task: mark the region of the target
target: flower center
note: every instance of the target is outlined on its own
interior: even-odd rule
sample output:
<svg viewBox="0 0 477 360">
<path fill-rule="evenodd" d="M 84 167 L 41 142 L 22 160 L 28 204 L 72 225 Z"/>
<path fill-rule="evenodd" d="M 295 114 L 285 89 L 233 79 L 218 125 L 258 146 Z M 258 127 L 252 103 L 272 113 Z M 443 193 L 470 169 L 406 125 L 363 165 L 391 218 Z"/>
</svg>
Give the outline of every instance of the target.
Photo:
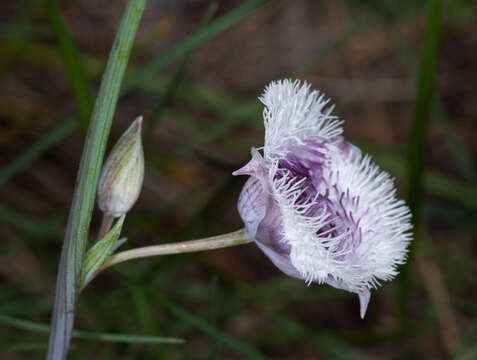
<svg viewBox="0 0 477 360">
<path fill-rule="evenodd" d="M 361 233 L 358 220 L 353 217 L 353 210 L 357 208 L 358 200 L 352 197 L 348 191 L 344 191 L 335 184 L 329 184 L 323 176 L 326 164 L 325 145 L 314 140 L 305 140 L 302 144 L 291 147 L 286 157 L 278 161 L 278 168 L 273 180 L 285 183 L 290 195 L 289 199 L 298 212 L 303 216 L 309 218 L 320 218 L 325 220 L 315 232 L 324 249 L 330 252 L 333 258 L 338 261 L 343 261 L 347 253 L 353 250 L 360 243 Z"/>
</svg>

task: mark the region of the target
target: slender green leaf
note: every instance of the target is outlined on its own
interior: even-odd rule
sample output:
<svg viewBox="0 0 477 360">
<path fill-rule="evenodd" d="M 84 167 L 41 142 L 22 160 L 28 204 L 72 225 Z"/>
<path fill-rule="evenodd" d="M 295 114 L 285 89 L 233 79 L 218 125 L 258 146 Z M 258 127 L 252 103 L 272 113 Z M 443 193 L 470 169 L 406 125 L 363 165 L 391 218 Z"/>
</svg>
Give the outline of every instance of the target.
<svg viewBox="0 0 477 360">
<path fill-rule="evenodd" d="M 439 99 L 435 97 L 433 105 L 433 114 L 436 114 L 436 124 L 441 133 L 442 134 L 450 153 L 453 157 L 462 174 L 466 177 L 466 179 L 474 183 L 477 183 L 477 166 L 471 150 L 464 142 L 458 130 L 453 125 L 448 113 Z"/>
<path fill-rule="evenodd" d="M 143 271 L 140 267 L 134 267 L 133 269 L 129 268 L 126 272 L 129 280 L 127 283 L 127 288 L 131 301 L 132 301 L 131 312 L 135 314 L 138 325 L 142 330 L 150 334 L 155 334 L 159 332 L 161 316 L 156 313 L 156 302 L 147 296 L 147 284 L 140 282 L 141 278 L 137 275 Z M 158 347 L 148 349 L 147 356 L 151 358 L 155 358 L 160 359 L 165 357 L 163 348 Z"/>
<path fill-rule="evenodd" d="M 342 360 L 346 360 L 350 359 L 357 360 L 372 360 L 376 358 L 361 351 L 351 346 L 345 341 L 342 340 L 339 336 L 335 336 L 329 335 L 325 333 L 319 333 L 312 338 L 316 346 L 331 359 Z"/>
<path fill-rule="evenodd" d="M 94 332 L 74 331 L 72 336 L 80 339 L 100 341 L 107 342 L 120 342 L 131 343 L 154 344 L 183 344 L 184 340 L 178 338 L 174 338 L 154 336 L 129 335 L 127 334 L 115 334 Z"/>
<path fill-rule="evenodd" d="M 433 98 L 433 87 L 437 54 L 437 50 L 440 28 L 440 0 L 429 0 L 428 11 L 428 20 L 421 61 L 419 70 L 417 87 L 418 87 L 414 118 L 412 125 L 410 136 L 410 141 L 408 153 L 408 180 L 409 186 L 408 203 L 413 214 L 413 222 L 415 226 L 419 223 L 419 216 L 422 182 L 425 154 L 425 144 L 429 123 L 430 114 Z"/>
<path fill-rule="evenodd" d="M 431 193 L 457 202 L 471 209 L 477 209 L 477 188 L 474 186 L 464 184 L 461 182 L 450 177 L 433 170 L 424 168 L 422 178 L 422 185 L 425 190 Z M 376 151 L 371 150 L 370 152 L 377 163 L 391 173 L 399 178 L 404 179 L 406 174 L 406 164 L 403 158 L 394 152 Z"/>
<path fill-rule="evenodd" d="M 174 304 L 162 295 L 156 294 L 159 301 L 175 315 L 219 342 L 219 343 L 247 359 L 257 359 L 262 360 L 267 358 L 256 350 L 246 344 L 233 339 L 223 334 L 214 327 L 201 318 L 189 313 L 178 306 Z"/>
<path fill-rule="evenodd" d="M 218 277 L 215 275 L 209 289 L 209 298 L 208 302 L 209 302 L 207 318 L 208 323 L 212 326 L 216 327 L 219 320 L 220 306 L 221 303 L 219 297 L 219 292 Z M 215 338 L 212 342 L 209 353 L 208 359 L 213 360 L 218 358 L 218 343 Z"/>
<path fill-rule="evenodd" d="M 407 198 L 409 206 L 413 216 L 412 220 L 414 227 L 415 238 L 418 233 L 418 227 L 420 220 L 421 191 L 422 187 L 425 152 L 425 145 L 429 124 L 429 120 L 433 97 L 433 87 L 440 30 L 441 16 L 440 0 L 428 0 L 428 16 L 425 36 L 418 76 L 417 88 L 417 97 L 413 122 L 411 127 L 410 140 L 408 152 L 408 194 Z M 411 268 L 413 251 L 416 245 L 416 238 L 410 246 L 407 264 L 402 269 L 400 279 L 400 291 L 399 298 L 401 329 L 405 335 L 406 326 L 408 319 L 407 307 L 412 284 Z"/>
<path fill-rule="evenodd" d="M 159 70 L 173 61 L 183 56 L 192 49 L 226 29 L 234 24 L 251 12 L 262 6 L 270 0 L 250 0 L 241 6 L 231 11 L 207 25 L 197 32 L 193 34 L 179 44 L 163 54 L 125 79 L 124 85 L 122 91 L 127 92 L 131 89 L 147 79 Z"/>
<path fill-rule="evenodd" d="M 477 169 L 472 152 L 463 140 L 462 136 L 453 125 L 452 120 L 439 98 L 436 95 L 433 100 L 432 109 L 432 114 L 435 115 L 436 122 L 435 122 L 437 130 L 443 135 L 443 139 L 449 151 L 462 174 L 468 180 L 472 182 L 477 182 Z M 395 32 L 394 37 L 395 48 L 401 62 L 414 77 L 417 73 L 417 61 L 414 57 L 411 50 L 404 41 L 400 33 Z"/>
<path fill-rule="evenodd" d="M 290 76 L 295 77 L 300 77 L 306 74 L 309 70 L 323 62 L 330 55 L 334 54 L 354 37 L 364 30 L 368 28 L 372 22 L 369 16 L 357 21 L 341 32 L 334 38 L 326 44 L 308 60 L 291 72 Z"/>
<path fill-rule="evenodd" d="M 171 102 L 175 93 L 181 82 L 188 62 L 197 45 L 190 48 L 186 53 L 180 64 L 178 69 L 169 81 L 163 94 L 160 98 L 157 105 L 154 107 L 148 120 L 148 124 L 144 134 L 144 143 L 147 148 L 150 143 L 153 133 L 158 121 L 166 108 Z M 212 19 L 217 10 L 217 3 L 212 3 L 208 8 L 201 22 L 199 30 Z"/>
<path fill-rule="evenodd" d="M 452 356 L 452 360 L 473 360 L 477 358 L 477 346 L 473 346 L 469 348 L 461 351 L 459 351 L 459 353 L 453 357 Z"/>
<path fill-rule="evenodd" d="M 12 224 L 23 231 L 29 234 L 44 236 L 62 237 L 62 231 L 59 225 L 50 219 L 46 219 L 34 216 L 10 209 L 10 208 L 4 205 L 0 204 L 0 221 L 7 223 Z"/>
<path fill-rule="evenodd" d="M 180 157 L 194 150 L 200 145 L 211 141 L 225 134 L 228 129 L 234 125 L 247 118 L 253 118 L 254 115 L 260 113 L 259 103 L 255 100 L 244 103 L 243 106 L 232 111 L 223 118 L 210 126 L 199 131 L 193 138 L 186 141 L 183 145 L 172 151 L 171 155 L 174 157 Z"/>
<path fill-rule="evenodd" d="M 269 326 L 273 328 L 279 335 L 283 335 L 287 338 L 300 343 L 306 342 L 315 346 L 319 351 L 327 356 L 327 358 L 337 360 L 346 360 L 350 359 L 357 360 L 376 360 L 376 357 L 367 354 L 346 341 L 341 334 L 330 333 L 326 331 L 314 331 L 306 327 L 288 315 L 278 314 L 265 308 L 264 310 L 267 314 Z"/>
<path fill-rule="evenodd" d="M 162 55 L 147 66 L 137 71 L 126 79 L 123 89 L 124 94 L 128 92 L 142 81 L 148 78 L 159 69 L 176 59 L 186 54 L 191 50 L 210 38 L 232 25 L 249 13 L 270 0 L 252 0 L 240 7 L 226 14 L 212 23 L 206 26 L 199 32 L 184 40 L 171 50 Z M 57 133 L 48 135 L 32 148 L 29 149 L 0 171 L 0 187 L 14 175 L 20 171 L 37 158 L 45 151 L 68 135 L 58 129 Z M 43 52 L 47 51 L 46 55 L 49 61 L 55 58 L 54 49 L 49 49 L 42 47 Z M 98 67 L 98 62 L 94 59 L 89 59 L 94 67 L 94 72 Z M 35 54 L 40 50 L 38 46 L 33 49 Z M 72 132 L 72 128 L 68 134 Z"/>
<path fill-rule="evenodd" d="M 90 248 L 85 255 L 83 265 L 81 280 L 81 288 L 84 288 L 94 277 L 104 262 L 112 253 L 116 243 L 120 235 L 125 216 L 124 214 L 120 218 L 109 232 L 99 241 Z"/>
<path fill-rule="evenodd" d="M 19 12 L 12 20 L 10 27 L 15 29 L 9 37 L 3 41 L 0 53 L 0 76 L 9 67 L 28 43 L 29 38 L 32 34 L 31 27 L 32 29 L 32 21 L 37 7 L 34 0 L 28 0 L 19 7 Z M 3 29 L 3 35 L 7 35 L 8 29 Z"/>
<path fill-rule="evenodd" d="M 84 252 L 86 247 L 99 174 L 112 121 L 119 95 L 120 88 L 138 26 L 147 0 L 129 0 L 117 33 L 100 86 L 85 142 L 68 222 L 59 267 L 48 352 L 47 360 L 60 360 L 66 358 L 73 325 L 75 305 L 80 288 Z"/>
<path fill-rule="evenodd" d="M 55 0 L 43 0 L 54 32 L 59 43 L 60 50 L 68 75 L 73 94 L 79 109 L 81 122 L 85 130 L 87 127 L 93 106 L 93 101 L 88 81 L 81 62 L 81 59 L 71 35 L 62 17 Z"/>
<path fill-rule="evenodd" d="M 27 351 L 46 350 L 47 348 L 47 344 L 45 343 L 18 343 L 16 344 L 10 345 L 6 347 L 6 350 L 18 352 L 21 351 Z"/>
<path fill-rule="evenodd" d="M 72 332 L 74 338 L 107 342 L 141 343 L 156 344 L 179 344 L 184 343 L 183 339 L 164 337 L 121 334 L 117 334 L 98 332 L 80 331 L 76 330 Z M 32 332 L 47 334 L 49 333 L 50 329 L 47 325 L 37 323 L 12 317 L 0 313 L 0 322 L 1 322 L 15 328 Z"/>
<path fill-rule="evenodd" d="M 39 140 L 33 145 L 27 149 L 24 153 L 13 159 L 10 163 L 0 170 L 0 187 L 4 185 L 13 177 L 26 167 L 32 162 L 40 156 L 47 150 L 72 133 L 76 129 L 78 122 L 76 118 L 70 118 L 70 119 L 61 124 Z"/>
</svg>

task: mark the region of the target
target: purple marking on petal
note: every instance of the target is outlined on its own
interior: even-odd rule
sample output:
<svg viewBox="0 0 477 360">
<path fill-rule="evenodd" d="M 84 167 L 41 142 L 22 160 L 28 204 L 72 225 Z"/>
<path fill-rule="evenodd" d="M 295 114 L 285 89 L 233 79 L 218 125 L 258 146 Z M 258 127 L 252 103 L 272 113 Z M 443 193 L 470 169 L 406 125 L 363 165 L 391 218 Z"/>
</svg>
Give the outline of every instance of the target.
<svg viewBox="0 0 477 360">
<path fill-rule="evenodd" d="M 350 156 L 352 159 L 357 159 L 361 158 L 362 154 L 360 149 L 358 147 L 351 143 L 347 141 L 343 141 L 339 143 L 338 147 L 340 151 L 342 156 L 346 157 Z"/>
<path fill-rule="evenodd" d="M 326 158 L 324 151 L 325 147 L 324 139 L 318 137 L 305 139 L 299 144 L 294 142 L 286 147 L 287 155 L 283 158 L 279 160 L 279 168 L 289 170 L 294 176 L 302 178 L 307 177 L 306 185 L 314 184 L 316 190 L 317 185 L 322 175 L 322 171 Z"/>
<path fill-rule="evenodd" d="M 328 160 L 326 154 L 326 144 L 320 138 L 310 138 L 301 141 L 301 143 L 293 142 L 287 144 L 284 157 L 279 158 L 273 181 L 279 181 L 283 188 L 293 190 L 290 194 L 290 199 L 303 216 L 312 218 L 319 215 L 325 220 L 320 229 L 316 231 L 317 239 L 334 261 L 344 262 L 351 253 L 361 244 L 362 232 L 360 225 L 360 217 L 355 214 L 360 198 L 352 196 L 349 189 L 340 189 L 338 183 L 341 175 L 339 171 L 328 171 L 329 176 L 324 179 L 323 172 Z M 297 270 L 290 261 L 291 245 L 284 239 L 283 222 L 280 209 L 272 196 L 270 180 L 268 174 L 270 166 L 254 148 L 251 161 L 233 175 L 246 174 L 252 175 L 245 185 L 238 202 L 239 212 L 249 233 L 261 249 L 280 270 L 291 276 L 300 277 Z M 345 156 L 356 156 L 359 150 L 351 144 L 344 142 L 338 144 L 338 150 Z M 335 279 L 327 282 L 336 287 L 341 287 L 340 282 Z"/>
<path fill-rule="evenodd" d="M 299 196 L 294 199 L 294 204 L 304 209 L 303 216 L 312 217 L 319 213 L 328 213 L 330 221 L 317 232 L 318 237 L 322 239 L 325 249 L 329 250 L 333 260 L 344 261 L 347 254 L 355 249 L 361 243 L 361 233 L 358 223 L 359 219 L 355 220 L 352 213 L 357 207 L 358 199 L 352 198 L 348 189 L 341 191 L 337 185 L 340 175 L 339 171 L 335 173 L 331 172 L 331 179 L 335 179 L 331 187 L 326 182 L 322 175 L 326 160 L 325 151 L 326 145 L 322 138 L 306 138 L 299 144 L 288 144 L 286 157 L 279 160 L 275 179 L 282 179 L 287 176 L 290 187 L 298 185 L 300 190 Z M 339 149 L 344 156 L 358 155 L 359 149 L 353 145 L 344 141 L 339 144 Z M 335 243 L 329 249 L 325 244 L 329 243 L 328 239 L 336 239 Z M 337 201 L 330 200 L 330 190 L 334 191 Z M 318 193 L 319 188 L 323 194 Z"/>
<path fill-rule="evenodd" d="M 329 251 L 332 258 L 337 261 L 345 261 L 347 256 L 355 250 L 361 242 L 362 236 L 362 232 L 359 226 L 360 218 L 356 217 L 354 212 L 356 209 L 357 200 L 351 196 L 349 190 L 344 191 L 340 191 L 338 187 L 335 185 L 330 188 L 335 194 L 336 201 L 332 201 L 328 196 L 320 202 L 326 204 L 323 210 L 330 214 L 330 222 L 317 231 L 317 236 L 323 240 L 324 248 Z M 328 240 L 324 239 L 334 239 L 335 243 L 327 247 Z"/>
<path fill-rule="evenodd" d="M 284 273 L 292 277 L 301 278 L 299 272 L 292 264 L 290 258 L 290 245 L 285 242 L 283 236 L 283 231 L 282 218 L 280 210 L 268 192 L 264 191 L 263 184 L 264 179 L 260 179 L 255 176 L 251 176 L 247 181 L 240 195 L 238 202 L 238 210 L 248 232 L 254 239 L 257 245 L 274 264 Z"/>
<path fill-rule="evenodd" d="M 278 207 L 269 192 L 264 190 L 264 183 L 268 180 L 254 176 L 251 176 L 247 181 L 239 197 L 238 204 L 238 210 L 241 217 L 250 236 L 270 249 L 282 254 L 288 255 L 290 251 L 290 247 L 283 239 L 282 216 Z"/>
<path fill-rule="evenodd" d="M 266 212 L 267 200 L 260 181 L 257 177 L 251 176 L 247 181 L 242 190 L 239 197 L 237 207 L 240 215 L 250 236 L 255 237 L 259 225 L 265 216 Z"/>
<path fill-rule="evenodd" d="M 266 215 L 259 225 L 255 238 L 256 241 L 266 246 L 277 253 L 288 256 L 291 249 L 289 244 L 284 241 L 283 230 L 282 216 L 278 207 L 275 202 L 270 202 L 268 205 Z"/>
</svg>

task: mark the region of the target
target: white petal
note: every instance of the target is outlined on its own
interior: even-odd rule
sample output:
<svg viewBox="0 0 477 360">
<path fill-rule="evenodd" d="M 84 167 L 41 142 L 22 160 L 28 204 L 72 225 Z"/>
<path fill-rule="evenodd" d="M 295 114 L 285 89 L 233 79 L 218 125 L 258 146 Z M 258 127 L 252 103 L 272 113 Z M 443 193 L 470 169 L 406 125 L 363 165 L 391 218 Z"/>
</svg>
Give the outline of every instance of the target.
<svg viewBox="0 0 477 360">
<path fill-rule="evenodd" d="M 264 93 L 260 98 L 265 107 L 263 112 L 265 129 L 265 136 L 264 153 L 266 161 L 272 161 L 286 154 L 289 145 L 298 144 L 310 135 L 322 138 L 324 142 L 335 142 L 340 140 L 340 134 L 342 133 L 341 120 L 330 114 L 334 106 L 328 106 L 329 102 L 324 96 L 317 91 L 310 91 L 310 86 L 305 81 L 302 85 L 299 81 L 286 80 L 273 82 L 267 86 Z"/>
<path fill-rule="evenodd" d="M 370 291 L 366 289 L 359 293 L 360 309 L 360 315 L 363 320 L 370 300 Z"/>
</svg>

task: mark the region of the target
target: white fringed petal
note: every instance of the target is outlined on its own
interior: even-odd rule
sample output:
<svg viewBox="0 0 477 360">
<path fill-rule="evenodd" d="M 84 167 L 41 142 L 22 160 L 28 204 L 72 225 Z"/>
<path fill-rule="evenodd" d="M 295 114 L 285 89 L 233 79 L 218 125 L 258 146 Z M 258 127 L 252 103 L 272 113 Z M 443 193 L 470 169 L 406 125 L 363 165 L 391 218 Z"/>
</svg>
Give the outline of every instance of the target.
<svg viewBox="0 0 477 360">
<path fill-rule="evenodd" d="M 364 317 L 370 298 L 370 289 L 379 286 L 379 282 L 393 279 L 398 274 L 397 265 L 405 263 L 408 245 L 412 238 L 409 208 L 401 200 L 396 199 L 396 190 L 389 174 L 379 169 L 367 155 L 363 156 L 359 148 L 343 140 L 341 121 L 331 114 L 332 108 L 317 91 L 310 91 L 309 85 L 296 81 L 285 80 L 271 83 L 260 100 L 264 103 L 265 143 L 262 156 L 253 149 L 251 162 L 234 174 L 248 174 L 252 176 L 246 184 L 239 200 L 239 211 L 247 229 L 267 256 L 286 274 L 304 279 L 308 283 L 312 282 L 323 283 L 358 294 L 360 301 L 360 316 Z"/>
<path fill-rule="evenodd" d="M 299 80 L 293 81 L 286 79 L 273 82 L 267 86 L 263 95 L 259 98 L 265 106 L 263 112 L 265 131 L 264 154 L 266 161 L 272 161 L 286 156 L 290 145 L 303 144 L 303 140 L 311 136 L 327 143 L 339 140 L 342 133 L 341 120 L 330 114 L 335 106 L 328 106 L 329 100 L 317 91 L 310 91 L 310 85 L 305 82 L 301 84 Z"/>
</svg>

